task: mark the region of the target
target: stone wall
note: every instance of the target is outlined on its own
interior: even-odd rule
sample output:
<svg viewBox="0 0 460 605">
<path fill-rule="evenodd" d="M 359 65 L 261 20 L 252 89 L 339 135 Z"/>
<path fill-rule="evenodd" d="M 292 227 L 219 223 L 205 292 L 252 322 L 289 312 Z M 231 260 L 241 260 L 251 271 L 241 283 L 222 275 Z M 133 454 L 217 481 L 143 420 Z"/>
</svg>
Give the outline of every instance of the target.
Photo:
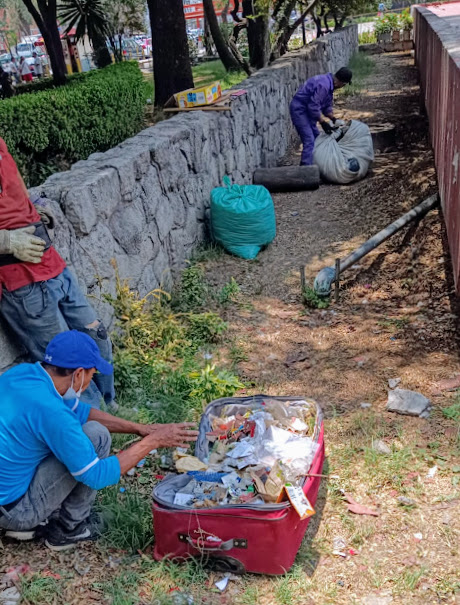
<svg viewBox="0 0 460 605">
<path fill-rule="evenodd" d="M 32 193 L 43 193 L 52 201 L 58 220 L 55 245 L 77 275 L 82 286 L 106 323 L 110 325 L 112 314 L 110 306 L 101 301 L 102 292 L 114 292 L 114 260 L 122 278 L 128 278 L 131 286 L 144 294 L 161 285 L 167 287 L 197 244 L 205 238 L 207 213 L 211 189 L 220 184 L 224 175 L 229 175 L 235 183 L 250 183 L 255 168 L 274 166 L 285 153 L 293 135 L 288 103 L 300 85 L 310 76 L 336 70 L 346 64 L 358 47 L 357 27 L 351 26 L 335 34 L 331 34 L 300 51 L 290 54 L 238 85 L 248 93 L 233 101 L 231 112 L 203 112 L 183 113 L 149 128 L 105 153 L 96 153 L 72 166 L 70 171 L 53 175 Z M 0 328 L 0 371 L 12 364 L 20 352 Z"/>
</svg>

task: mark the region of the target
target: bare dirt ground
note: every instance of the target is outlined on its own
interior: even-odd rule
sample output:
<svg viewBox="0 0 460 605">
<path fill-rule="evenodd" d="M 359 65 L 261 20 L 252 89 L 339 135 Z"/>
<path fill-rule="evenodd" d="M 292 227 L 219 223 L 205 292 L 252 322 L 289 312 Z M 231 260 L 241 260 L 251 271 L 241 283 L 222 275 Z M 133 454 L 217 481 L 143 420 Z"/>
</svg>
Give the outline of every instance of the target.
<svg viewBox="0 0 460 605">
<path fill-rule="evenodd" d="M 460 529 L 460 447 L 456 392 L 438 391 L 437 382 L 454 377 L 459 371 L 456 304 L 440 211 L 432 211 L 424 220 L 393 237 L 344 275 L 340 301 L 323 310 L 305 308 L 301 299 L 299 267 L 304 264 L 310 284 L 319 269 L 347 253 L 436 190 L 436 179 L 426 120 L 420 113 L 417 74 L 409 54 L 375 56 L 375 69 L 359 96 L 341 96 L 336 104 L 339 117 L 362 119 L 370 124 L 394 124 L 398 146 L 377 155 L 371 174 L 361 182 L 347 187 L 322 185 L 318 191 L 275 195 L 278 230 L 277 239 L 251 263 L 226 255 L 205 263 L 208 282 L 221 286 L 233 276 L 241 288 L 239 303 L 226 310 L 233 344 L 220 352 L 220 362 L 233 358 L 243 379 L 259 391 L 280 395 L 299 394 L 316 398 L 324 408 L 327 451 L 326 471 L 340 478 L 324 482 L 307 535 L 292 572 L 279 579 L 247 575 L 242 580 L 232 580 L 222 596 L 212 592 L 196 597 L 193 603 L 339 605 L 422 605 L 434 603 L 460 603 L 459 541 Z M 121 552 L 98 552 L 97 546 L 87 545 L 70 555 L 58 555 L 6 542 L 0 554 L 0 568 L 26 562 L 44 578 L 48 573 L 60 573 L 61 593 L 41 591 L 27 603 L 111 603 L 118 605 L 152 603 L 152 582 L 163 582 L 166 594 L 182 584 L 174 570 L 163 568 L 139 592 L 139 599 L 128 598 L 129 577 L 141 565 L 120 566 Z M 433 410 L 428 420 L 398 416 L 385 411 L 389 379 L 399 377 L 403 388 L 419 391 L 432 399 Z M 357 516 L 347 511 L 342 492 L 351 493 L 357 501 L 376 510 L 379 516 Z M 334 555 L 334 538 L 342 538 L 345 556 Z M 376 439 L 384 442 L 391 452 L 383 455 L 374 450 Z M 214 574 L 200 578 L 201 586 L 213 587 Z M 106 584 L 122 586 L 115 599 Z M 299 151 L 294 149 L 288 161 L 297 162 Z M 186 589 L 196 596 L 198 585 Z M 144 555 L 141 564 L 153 566 Z"/>
<path fill-rule="evenodd" d="M 301 301 L 299 267 L 304 264 L 311 284 L 317 271 L 353 249 L 397 217 L 436 191 L 436 178 L 426 119 L 420 113 L 417 74 L 410 54 L 376 56 L 376 67 L 361 95 L 339 99 L 337 113 L 346 118 L 364 119 L 369 124 L 393 124 L 396 128 L 397 148 L 377 154 L 371 175 L 353 186 L 322 186 L 316 192 L 275 195 L 278 229 L 276 241 L 251 264 L 228 256 L 208 266 L 211 280 L 221 283 L 233 275 L 251 306 L 228 315 L 235 335 L 247 358 L 238 365 L 245 378 L 272 394 L 300 394 L 315 397 L 325 408 L 329 471 L 341 477 L 327 485 L 316 535 L 303 546 L 310 553 L 301 568 L 309 579 L 298 594 L 302 573 L 288 585 L 293 603 L 395 603 L 401 604 L 454 603 L 460 586 L 459 559 L 460 502 L 456 474 L 459 453 L 458 425 L 444 417 L 442 409 L 453 404 L 454 392 L 435 395 L 437 381 L 453 377 L 458 372 L 457 319 L 449 261 L 440 211 L 432 211 L 422 222 L 399 233 L 345 274 L 339 302 L 324 310 L 306 310 Z M 401 378 L 401 387 L 416 390 L 432 398 L 434 409 L 429 420 L 397 416 L 385 411 L 389 378 Z M 379 518 L 357 516 L 347 512 L 340 490 L 353 493 L 358 501 L 378 508 Z M 271 591 L 269 581 L 258 580 L 258 603 L 289 602 Z M 332 555 L 333 537 L 341 537 L 359 553 L 346 559 Z M 376 454 L 372 447 L 375 439 L 382 439 L 393 452 L 389 455 Z M 402 495 L 414 502 L 408 508 L 397 500 Z M 437 465 L 436 476 L 427 477 L 429 468 Z M 304 361 L 285 365 L 297 356 Z M 298 150 L 289 159 L 297 162 Z"/>
</svg>

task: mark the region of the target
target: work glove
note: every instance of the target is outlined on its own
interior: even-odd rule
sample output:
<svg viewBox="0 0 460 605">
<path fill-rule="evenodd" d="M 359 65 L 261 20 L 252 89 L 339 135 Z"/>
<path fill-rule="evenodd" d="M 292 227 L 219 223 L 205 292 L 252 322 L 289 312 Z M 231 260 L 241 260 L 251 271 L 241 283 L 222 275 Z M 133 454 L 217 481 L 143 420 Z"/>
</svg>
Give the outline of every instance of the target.
<svg viewBox="0 0 460 605">
<path fill-rule="evenodd" d="M 44 253 L 46 242 L 40 238 L 34 236 L 35 226 L 30 226 L 23 228 L 2 232 L 2 238 L 6 244 L 3 247 L 6 253 L 12 254 L 20 261 L 33 263 L 39 263 Z"/>
<path fill-rule="evenodd" d="M 330 119 L 335 126 L 337 119 L 335 116 L 330 116 Z"/>
<path fill-rule="evenodd" d="M 323 130 L 327 135 L 331 135 L 333 133 L 333 129 L 331 125 L 328 121 L 322 121 L 320 123 Z"/>
</svg>

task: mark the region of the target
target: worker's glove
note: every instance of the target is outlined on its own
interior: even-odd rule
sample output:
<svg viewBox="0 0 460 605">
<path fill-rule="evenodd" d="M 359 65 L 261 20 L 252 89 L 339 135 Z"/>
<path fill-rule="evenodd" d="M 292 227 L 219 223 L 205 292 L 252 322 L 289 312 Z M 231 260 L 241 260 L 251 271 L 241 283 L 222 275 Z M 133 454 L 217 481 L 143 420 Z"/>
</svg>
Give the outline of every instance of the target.
<svg viewBox="0 0 460 605">
<path fill-rule="evenodd" d="M 338 119 L 334 116 L 330 116 L 330 119 L 334 125 L 336 124 L 337 120 Z"/>
<path fill-rule="evenodd" d="M 7 252 L 14 255 L 18 259 L 24 262 L 39 263 L 44 253 L 46 242 L 42 239 L 34 236 L 35 226 L 31 226 L 22 228 L 6 232 L 7 236 L 6 246 L 7 248 Z"/>
<path fill-rule="evenodd" d="M 47 228 L 47 230 L 53 230 L 55 227 L 55 222 L 56 222 L 54 214 L 51 208 L 50 202 L 47 198 L 39 197 L 33 201 L 34 206 L 40 216 L 41 221 Z"/>
<path fill-rule="evenodd" d="M 331 135 L 333 133 L 333 129 L 331 125 L 328 121 L 322 121 L 320 123 L 323 130 L 327 135 Z"/>
</svg>

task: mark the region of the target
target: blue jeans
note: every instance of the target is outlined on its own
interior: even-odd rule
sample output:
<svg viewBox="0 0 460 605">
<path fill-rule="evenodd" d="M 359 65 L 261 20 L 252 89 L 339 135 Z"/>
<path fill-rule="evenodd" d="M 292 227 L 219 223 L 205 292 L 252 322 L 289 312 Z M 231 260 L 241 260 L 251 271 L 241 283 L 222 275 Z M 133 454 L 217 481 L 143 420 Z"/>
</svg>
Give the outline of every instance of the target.
<svg viewBox="0 0 460 605">
<path fill-rule="evenodd" d="M 59 520 L 69 531 L 73 529 L 88 517 L 95 499 L 97 492 L 74 478 L 63 464 L 51 454 L 39 465 L 27 491 L 12 509 L 6 511 L 0 505 L 0 527 L 6 530 L 19 531 L 26 531 L 34 528 L 47 519 L 54 513 L 59 511 Z M 91 441 L 99 458 L 107 458 L 110 452 L 111 440 L 109 431 L 98 422 L 90 421 L 83 425 L 82 429 Z"/>
<path fill-rule="evenodd" d="M 74 275 L 66 268 L 60 275 L 46 281 L 33 283 L 13 291 L 4 290 L 0 303 L 0 313 L 27 350 L 33 362 L 43 361 L 46 345 L 58 334 L 68 330 L 75 329 L 89 334 L 96 342 L 102 355 L 107 361 L 112 362 L 112 345 L 104 326 L 82 292 Z M 109 376 L 96 374 L 88 389 L 82 395 L 81 400 L 99 409 L 102 397 L 107 405 L 115 399 L 113 375 Z"/>
</svg>

